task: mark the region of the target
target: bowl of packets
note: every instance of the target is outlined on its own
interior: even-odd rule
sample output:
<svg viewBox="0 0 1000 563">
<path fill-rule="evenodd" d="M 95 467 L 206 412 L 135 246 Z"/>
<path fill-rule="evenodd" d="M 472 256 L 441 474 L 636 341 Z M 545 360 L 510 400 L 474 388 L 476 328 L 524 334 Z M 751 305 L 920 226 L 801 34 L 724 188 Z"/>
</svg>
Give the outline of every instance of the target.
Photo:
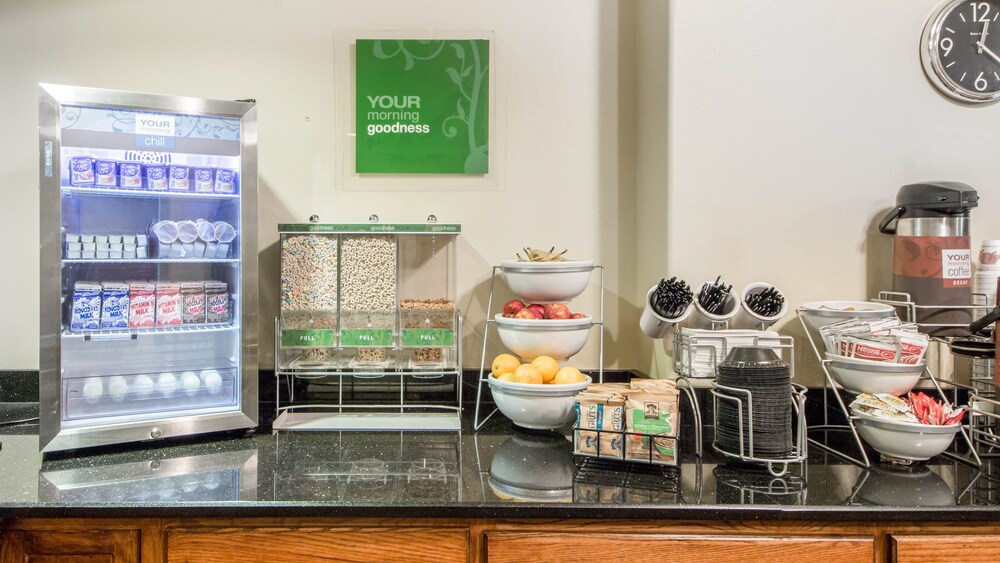
<svg viewBox="0 0 1000 563">
<path fill-rule="evenodd" d="M 960 430 L 964 409 L 944 404 L 923 393 L 908 393 L 905 398 L 887 394 L 861 394 L 850 405 L 856 427 L 861 438 L 884 457 L 907 461 L 924 461 L 942 453 L 950 446 L 956 433 Z"/>
<path fill-rule="evenodd" d="M 804 304 L 801 308 L 807 321 L 814 329 L 818 330 L 827 325 L 850 319 L 876 319 L 895 316 L 895 310 L 890 304 L 862 301 L 817 301 Z"/>
<path fill-rule="evenodd" d="M 824 326 L 819 332 L 827 348 L 825 364 L 835 382 L 847 390 L 856 393 L 903 395 L 913 389 L 923 373 L 925 363 L 923 358 L 929 343 L 928 336 L 917 331 L 917 327 L 911 323 L 903 323 L 896 316 L 886 318 L 870 319 L 849 319 Z"/>
</svg>

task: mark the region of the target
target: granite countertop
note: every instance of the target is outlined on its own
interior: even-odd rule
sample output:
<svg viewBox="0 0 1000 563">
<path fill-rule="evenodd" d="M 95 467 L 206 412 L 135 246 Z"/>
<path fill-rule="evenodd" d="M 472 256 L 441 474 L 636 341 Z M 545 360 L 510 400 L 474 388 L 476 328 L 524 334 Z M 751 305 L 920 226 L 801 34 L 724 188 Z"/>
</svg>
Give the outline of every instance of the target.
<svg viewBox="0 0 1000 563">
<path fill-rule="evenodd" d="M 783 477 L 774 477 L 759 468 L 726 465 L 708 444 L 701 459 L 693 454 L 693 438 L 683 436 L 681 465 L 673 471 L 638 464 L 609 469 L 574 458 L 568 432 L 541 432 L 518 429 L 498 413 L 478 434 L 468 426 L 461 432 L 268 432 L 226 437 L 201 437 L 154 447 L 135 445 L 102 453 L 46 460 L 38 451 L 37 426 L 0 427 L 0 517 L 285 516 L 448 517 L 481 518 L 607 518 L 729 520 L 832 520 L 995 521 L 1000 515 L 1000 464 L 987 459 L 980 470 L 942 456 L 908 470 L 880 464 L 866 471 L 812 447 L 807 465 Z M 8 404 L 6 413 L 20 412 Z"/>
</svg>

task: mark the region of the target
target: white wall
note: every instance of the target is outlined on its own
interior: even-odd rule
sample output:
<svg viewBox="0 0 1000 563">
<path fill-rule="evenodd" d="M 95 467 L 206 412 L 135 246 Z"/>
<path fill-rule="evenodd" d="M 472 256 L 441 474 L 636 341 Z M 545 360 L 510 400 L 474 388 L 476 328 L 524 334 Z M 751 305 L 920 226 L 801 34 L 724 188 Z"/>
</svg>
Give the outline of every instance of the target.
<svg viewBox="0 0 1000 563">
<path fill-rule="evenodd" d="M 260 251 L 262 366 L 271 366 L 271 323 L 277 307 L 278 265 L 276 223 L 305 220 L 313 213 L 328 221 L 365 221 L 372 212 L 394 222 L 421 221 L 432 212 L 443 222 L 463 223 L 459 260 L 459 304 L 467 313 L 466 364 L 478 366 L 491 267 L 526 245 L 567 247 L 574 258 L 593 258 L 607 267 L 608 366 L 633 366 L 634 352 L 615 346 L 624 325 L 629 336 L 638 316 L 627 303 L 634 292 L 634 184 L 622 182 L 633 170 L 619 166 L 619 152 L 635 143 L 631 133 L 619 127 L 620 82 L 630 108 L 632 79 L 621 82 L 618 45 L 619 3 L 593 0 L 448 1 L 192 1 L 119 1 L 42 2 L 0 2 L 0 185 L 6 191 L 0 211 L 0 255 L 9 272 L 0 278 L 7 322 L 0 323 L 0 369 L 38 369 L 38 324 L 37 81 L 223 99 L 255 98 L 259 103 Z M 335 106 L 334 32 L 354 29 L 383 30 L 469 29 L 494 31 L 497 44 L 497 87 L 502 107 L 503 183 L 496 189 L 374 193 L 341 190 L 335 181 Z M 573 361 L 580 367 L 597 367 L 597 345 L 592 345 Z M 598 292 L 590 291 L 573 308 L 585 312 L 597 312 Z M 490 354 L 501 349 L 494 332 Z"/>
<path fill-rule="evenodd" d="M 641 148 L 649 138 L 666 145 L 666 180 L 660 180 L 663 153 L 640 152 L 640 202 L 653 202 L 666 224 L 642 220 L 649 211 L 640 211 L 640 239 L 666 239 L 653 259 L 666 265 L 665 274 L 682 276 L 695 284 L 721 274 L 737 288 L 751 281 L 770 281 L 784 290 L 793 307 L 815 299 L 865 299 L 890 283 L 891 242 L 873 227 L 890 206 L 900 185 L 925 180 L 957 180 L 978 189 L 982 205 L 971 214 L 974 250 L 981 240 L 1000 238 L 1000 180 L 995 163 L 1000 152 L 1000 104 L 978 109 L 958 106 L 937 95 L 923 75 L 917 47 L 924 22 L 941 0 L 819 0 L 678 0 L 670 2 L 640 0 L 640 23 L 654 18 L 666 26 L 647 34 L 640 25 L 640 100 L 648 101 L 638 117 Z M 641 80 L 650 66 L 658 67 L 665 49 L 668 73 L 665 92 L 659 80 L 646 87 Z M 818 384 L 812 352 L 800 344 L 798 358 L 807 383 Z M 784 333 L 803 336 L 798 321 L 792 316 L 779 325 Z M 667 103 L 666 115 L 653 105 L 657 98 Z M 656 279 L 640 279 L 640 291 Z"/>
<path fill-rule="evenodd" d="M 936 95 L 921 72 L 916 46 L 924 21 L 939 0 L 711 0 L 376 1 L 56 2 L 0 2 L 0 184 L 6 191 L 0 214 L 1 255 L 11 274 L 0 278 L 9 321 L 0 326 L 0 369 L 37 369 L 37 148 L 35 83 L 41 81 L 227 99 L 255 97 L 260 105 L 260 231 L 263 365 L 269 365 L 270 322 L 276 308 L 277 274 L 276 223 L 319 215 L 326 220 L 362 220 L 374 211 L 390 221 L 422 220 L 429 212 L 464 225 L 460 254 L 460 305 L 468 315 L 466 365 L 478 365 L 490 267 L 525 245 L 569 247 L 574 257 L 592 257 L 607 266 L 608 366 L 640 367 L 660 376 L 668 371 L 662 347 L 636 331 L 637 307 L 649 286 L 663 275 L 678 275 L 694 283 L 722 274 L 736 286 L 760 279 L 778 284 L 794 306 L 813 299 L 866 297 L 887 283 L 887 238 L 873 234 L 873 226 L 902 184 L 929 179 L 963 180 L 981 191 L 982 206 L 973 213 L 973 241 L 1000 237 L 996 203 L 1000 196 L 993 164 L 1000 148 L 1000 106 L 961 108 Z M 333 31 L 345 29 L 430 29 L 495 29 L 504 150 L 503 183 L 496 191 L 451 191 L 387 194 L 341 191 L 335 180 Z M 582 367 L 597 366 L 596 346 L 591 345 L 576 361 Z M 598 304 L 593 290 L 574 308 L 594 312 Z M 783 333 L 802 336 L 792 317 L 779 325 Z"/>
</svg>

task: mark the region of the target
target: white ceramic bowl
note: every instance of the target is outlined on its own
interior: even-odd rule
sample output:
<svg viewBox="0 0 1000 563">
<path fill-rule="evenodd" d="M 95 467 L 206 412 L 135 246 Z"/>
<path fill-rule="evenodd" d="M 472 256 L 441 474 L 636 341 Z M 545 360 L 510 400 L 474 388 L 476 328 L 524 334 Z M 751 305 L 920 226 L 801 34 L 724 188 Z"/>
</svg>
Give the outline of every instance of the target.
<svg viewBox="0 0 1000 563">
<path fill-rule="evenodd" d="M 802 305 L 807 322 L 816 330 L 824 326 L 852 318 L 865 319 L 874 319 L 890 317 L 895 315 L 895 308 L 889 304 L 863 301 L 817 301 Z"/>
<path fill-rule="evenodd" d="M 575 419 L 575 396 L 593 381 L 589 376 L 585 376 L 585 381 L 571 384 L 531 384 L 502 381 L 497 379 L 491 374 L 488 381 L 496 404 L 500 411 L 517 425 L 527 428 L 548 430 L 560 428 Z"/>
<path fill-rule="evenodd" d="M 856 428 L 861 438 L 879 452 L 885 455 L 908 460 L 926 460 L 942 453 L 949 447 L 961 427 L 960 423 L 947 426 L 941 426 L 892 421 L 873 417 L 853 410 Z"/>
<path fill-rule="evenodd" d="M 561 262 L 525 262 L 514 260 L 501 261 L 501 269 L 511 290 L 522 299 L 531 303 L 549 303 L 569 301 L 582 293 L 589 283 L 594 264 L 593 260 L 576 260 Z"/>
<path fill-rule="evenodd" d="M 880 362 L 846 357 L 827 352 L 826 359 L 830 361 L 829 367 L 832 378 L 840 385 L 850 392 L 857 393 L 888 393 L 894 395 L 902 395 L 911 391 L 921 377 L 924 367 L 924 362 L 915 365 L 886 362 Z"/>
<path fill-rule="evenodd" d="M 503 345 L 528 363 L 541 355 L 547 355 L 560 362 L 578 353 L 586 344 L 593 321 L 589 316 L 583 319 L 554 320 L 505 318 L 502 314 L 496 314 L 495 319 Z"/>
</svg>

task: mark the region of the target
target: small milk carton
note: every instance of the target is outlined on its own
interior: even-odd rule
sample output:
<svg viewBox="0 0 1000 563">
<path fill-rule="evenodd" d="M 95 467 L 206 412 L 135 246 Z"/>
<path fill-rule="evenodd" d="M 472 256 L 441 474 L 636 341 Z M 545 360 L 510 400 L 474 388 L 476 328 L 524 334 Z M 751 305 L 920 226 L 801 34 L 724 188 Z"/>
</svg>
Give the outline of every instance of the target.
<svg viewBox="0 0 1000 563">
<path fill-rule="evenodd" d="M 156 283 L 156 326 L 172 326 L 182 324 L 182 315 L 180 285 L 176 283 L 166 282 Z"/>
<path fill-rule="evenodd" d="M 128 284 L 117 282 L 104 282 L 102 286 L 101 329 L 128 329 L 129 301 L 130 296 Z"/>
<path fill-rule="evenodd" d="M 205 303 L 206 299 L 205 286 L 204 282 L 182 282 L 180 287 L 182 306 L 182 320 L 183 324 L 202 324 L 206 322 L 206 310 Z"/>
<path fill-rule="evenodd" d="M 79 281 L 74 284 L 73 304 L 70 327 L 71 331 L 97 330 L 100 328 L 101 298 L 102 287 L 99 283 Z"/>
<path fill-rule="evenodd" d="M 130 309 L 129 314 L 129 328 L 152 328 L 155 323 L 156 299 L 156 284 L 147 282 L 129 282 L 129 288 L 130 296 L 129 305 Z"/>
<path fill-rule="evenodd" d="M 204 283 L 206 302 L 206 322 L 211 323 L 226 323 L 230 322 L 230 301 L 226 283 L 219 281 L 207 281 Z"/>
</svg>

